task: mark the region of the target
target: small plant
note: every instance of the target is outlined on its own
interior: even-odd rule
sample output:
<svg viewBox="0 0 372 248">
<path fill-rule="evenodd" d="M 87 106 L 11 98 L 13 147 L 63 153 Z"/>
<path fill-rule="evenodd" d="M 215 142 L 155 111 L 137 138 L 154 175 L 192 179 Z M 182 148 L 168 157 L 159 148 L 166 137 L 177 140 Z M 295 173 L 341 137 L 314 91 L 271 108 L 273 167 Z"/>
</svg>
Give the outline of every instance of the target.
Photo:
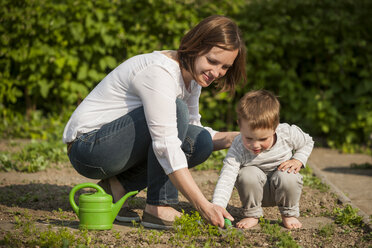
<svg viewBox="0 0 372 248">
<path fill-rule="evenodd" d="M 13 170 L 17 167 L 17 163 L 16 161 L 12 161 L 9 155 L 4 153 L 0 155 L 0 171 L 3 171 L 8 172 Z"/>
<path fill-rule="evenodd" d="M 307 166 L 300 171 L 300 172 L 303 177 L 303 181 L 305 186 L 308 186 L 312 188 L 320 190 L 321 192 L 325 192 L 329 190 L 329 186 L 323 183 L 322 182 L 319 178 L 313 175 L 312 169 L 308 166 Z"/>
<path fill-rule="evenodd" d="M 157 244 L 161 243 L 161 238 L 164 233 L 164 231 L 161 231 L 151 230 L 147 237 L 148 237 L 149 243 L 150 244 Z"/>
<path fill-rule="evenodd" d="M 359 209 L 353 208 L 348 204 L 347 204 L 345 208 L 341 209 L 339 208 L 335 208 L 333 212 L 333 213 L 335 216 L 335 222 L 342 225 L 346 225 L 351 227 L 364 225 L 363 224 L 362 219 L 362 217 L 358 215 L 358 213 Z"/>
<path fill-rule="evenodd" d="M 40 228 L 36 226 L 34 220 L 32 220 L 32 216 L 26 211 L 22 213 L 16 212 L 14 213 L 15 229 L 11 231 L 7 231 L 4 236 L 4 238 L 0 241 L 0 245 L 7 247 L 88 247 L 96 242 L 88 233 L 87 230 L 81 230 L 73 232 L 70 231 L 66 228 L 59 228 L 55 229 L 52 225 L 48 225 L 46 231 L 44 228 L 40 229 Z"/>
<path fill-rule="evenodd" d="M 276 246 L 274 247 L 289 248 L 298 248 L 300 247 L 293 239 L 290 234 L 290 232 L 281 231 L 281 227 L 276 223 L 271 225 L 269 220 L 265 220 L 262 216 L 260 219 L 260 224 L 262 231 L 268 235 L 271 242 L 275 242 Z"/>
<path fill-rule="evenodd" d="M 198 212 L 194 212 L 191 214 L 186 214 L 183 210 L 183 215 L 175 221 L 174 226 L 175 231 L 175 235 L 171 240 L 173 245 L 178 246 L 184 246 L 186 243 L 188 247 L 198 246 L 202 243 L 204 247 L 214 247 L 217 242 L 224 246 L 229 245 L 227 246 L 233 247 L 242 245 L 244 241 L 244 236 L 242 232 L 235 228 L 223 229 L 205 223 Z"/>
<path fill-rule="evenodd" d="M 319 235 L 328 239 L 332 237 L 335 231 L 335 225 L 332 223 L 328 224 L 327 224 L 322 227 L 319 227 L 318 235 L 319 233 Z"/>
</svg>

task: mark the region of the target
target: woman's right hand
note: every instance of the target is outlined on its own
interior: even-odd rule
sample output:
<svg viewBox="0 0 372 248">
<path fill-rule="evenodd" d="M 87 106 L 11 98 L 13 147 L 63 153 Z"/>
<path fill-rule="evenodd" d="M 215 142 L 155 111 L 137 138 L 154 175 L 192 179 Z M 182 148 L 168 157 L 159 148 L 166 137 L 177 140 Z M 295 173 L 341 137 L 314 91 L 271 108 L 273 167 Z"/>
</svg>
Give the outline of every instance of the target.
<svg viewBox="0 0 372 248">
<path fill-rule="evenodd" d="M 230 220 L 231 221 L 235 220 L 234 219 L 224 208 L 215 204 L 209 202 L 198 211 L 200 211 L 202 216 L 211 224 L 215 226 L 222 227 L 224 227 L 224 218 L 226 218 Z"/>
<path fill-rule="evenodd" d="M 187 168 L 183 168 L 176 171 L 168 175 L 175 187 L 182 192 L 182 193 L 190 202 L 203 217 L 211 224 L 216 226 L 223 227 L 224 225 L 224 217 L 232 221 L 235 219 L 222 207 L 212 203 L 207 200 L 202 193 L 192 177 L 189 170 Z"/>
</svg>

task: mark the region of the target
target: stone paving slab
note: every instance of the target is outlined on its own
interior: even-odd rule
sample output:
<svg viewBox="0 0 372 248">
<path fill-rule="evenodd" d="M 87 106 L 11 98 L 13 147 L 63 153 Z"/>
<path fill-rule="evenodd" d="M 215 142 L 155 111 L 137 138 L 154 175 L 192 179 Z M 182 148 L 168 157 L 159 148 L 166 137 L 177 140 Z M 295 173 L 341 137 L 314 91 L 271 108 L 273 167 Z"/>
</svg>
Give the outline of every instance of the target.
<svg viewBox="0 0 372 248">
<path fill-rule="evenodd" d="M 343 154 L 335 150 L 323 148 L 315 148 L 312 153 L 308 161 L 308 165 L 313 169 L 315 175 L 323 180 L 325 183 L 329 185 L 334 192 L 344 204 L 349 204 L 354 208 L 359 208 L 359 213 L 363 218 L 364 222 L 371 227 L 372 205 L 372 168 L 361 168 L 367 165 L 372 165 L 372 157 L 365 154 Z"/>
</svg>

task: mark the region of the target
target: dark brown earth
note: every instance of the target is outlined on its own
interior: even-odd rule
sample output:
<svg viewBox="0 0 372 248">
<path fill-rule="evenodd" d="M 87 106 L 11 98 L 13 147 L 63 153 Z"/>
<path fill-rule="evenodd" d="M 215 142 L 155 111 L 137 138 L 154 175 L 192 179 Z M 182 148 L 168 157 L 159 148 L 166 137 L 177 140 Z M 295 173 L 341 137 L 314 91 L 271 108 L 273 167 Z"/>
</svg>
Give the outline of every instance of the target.
<svg viewBox="0 0 372 248">
<path fill-rule="evenodd" d="M 48 230 L 49 225 L 54 231 L 63 228 L 72 232 L 77 230 L 79 222 L 68 201 L 68 195 L 71 189 L 77 184 L 85 182 L 98 182 L 81 176 L 67 163 L 56 165 L 38 173 L 0 172 L 0 240 L 12 240 L 19 240 L 11 246 L 18 247 L 24 247 L 25 241 L 32 238 L 35 232 L 25 231 L 24 223 L 31 223 L 38 230 Z M 371 232 L 365 228 L 351 227 L 335 224 L 332 215 L 333 209 L 343 207 L 335 194 L 330 191 L 325 192 L 305 186 L 300 203 L 301 221 L 303 225 L 302 229 L 289 231 L 282 227 L 282 231 L 288 232 L 301 247 L 372 247 Z M 115 222 L 113 229 L 108 231 L 89 231 L 87 235 L 91 235 L 91 241 L 87 246 L 98 247 L 177 247 L 181 245 L 170 242 L 175 236 L 175 231 L 167 231 L 163 233 L 155 233 L 151 230 L 125 225 Z M 259 225 L 252 229 L 244 231 L 244 242 L 234 247 L 277 247 L 277 243 L 271 236 L 263 233 Z M 217 170 L 199 171 L 193 170 L 192 173 L 195 180 L 207 198 L 211 199 L 218 176 Z M 237 221 L 241 218 L 239 197 L 235 190 L 227 209 Z M 140 192 L 130 203 L 141 216 L 144 207 L 146 192 Z M 278 223 L 280 216 L 277 208 L 264 208 L 265 214 L 265 219 L 270 220 L 274 223 Z M 187 213 L 195 210 L 180 193 L 180 203 L 174 207 Z M 330 236 L 323 234 L 327 227 L 332 227 Z M 0 152 L 6 148 L 6 143 L 0 141 Z M 196 247 L 204 247 L 205 243 L 201 241 L 196 243 Z M 214 246 L 221 246 L 222 241 L 218 239 Z M 329 150 L 320 150 L 316 152 L 329 153 Z M 353 157 L 351 155 L 349 163 L 354 163 Z M 181 246 L 188 247 L 188 243 L 186 242 Z M 23 223 L 23 228 L 18 227 Z"/>
</svg>

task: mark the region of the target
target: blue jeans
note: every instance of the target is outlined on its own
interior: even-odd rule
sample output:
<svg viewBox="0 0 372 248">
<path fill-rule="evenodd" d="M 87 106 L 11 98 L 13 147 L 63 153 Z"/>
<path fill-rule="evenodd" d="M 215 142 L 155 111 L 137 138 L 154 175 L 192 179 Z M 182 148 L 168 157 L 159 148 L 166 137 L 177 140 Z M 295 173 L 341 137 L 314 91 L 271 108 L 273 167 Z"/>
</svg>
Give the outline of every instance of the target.
<svg viewBox="0 0 372 248">
<path fill-rule="evenodd" d="M 147 203 L 153 205 L 162 205 L 178 203 L 178 191 L 165 173 L 158 161 L 152 148 L 152 142 L 142 106 L 121 117 L 109 123 L 102 126 L 99 130 L 95 130 L 82 135 L 76 139 L 71 148 L 69 156 L 70 161 L 78 173 L 88 178 L 95 179 L 106 179 L 115 175 L 126 191 L 141 190 L 147 187 Z M 188 167 L 191 168 L 205 161 L 210 155 L 213 149 L 213 145 L 211 137 L 208 131 L 201 127 L 189 124 L 189 115 L 187 105 L 181 100 L 177 99 L 177 118 L 178 138 L 183 142 L 181 147 L 185 154 L 188 163 Z"/>
</svg>

